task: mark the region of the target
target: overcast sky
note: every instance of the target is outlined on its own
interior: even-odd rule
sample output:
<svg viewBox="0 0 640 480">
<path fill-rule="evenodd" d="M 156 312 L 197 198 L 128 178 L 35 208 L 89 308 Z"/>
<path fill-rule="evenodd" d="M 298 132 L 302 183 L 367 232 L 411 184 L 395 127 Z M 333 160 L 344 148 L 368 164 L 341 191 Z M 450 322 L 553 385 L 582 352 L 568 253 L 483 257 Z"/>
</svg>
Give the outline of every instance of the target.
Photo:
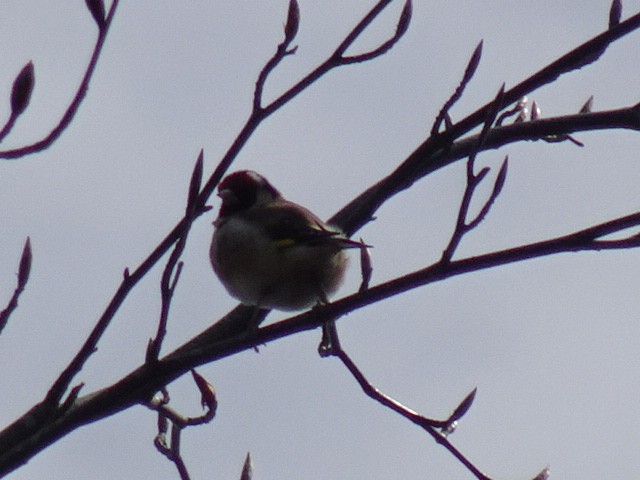
<svg viewBox="0 0 640 480">
<path fill-rule="evenodd" d="M 256 76 L 281 40 L 288 1 L 122 0 L 85 102 L 69 129 L 45 152 L 15 161 L 0 161 L 0 309 L 12 294 L 22 243 L 30 236 L 34 254 L 32 276 L 18 308 L 0 337 L 0 425 L 9 424 L 43 397 L 51 382 L 74 355 L 119 284 L 125 267 L 136 267 L 182 216 L 190 172 L 202 148 L 209 174 L 248 116 Z M 429 417 L 444 417 L 477 385 L 477 400 L 452 438 L 476 465 L 495 478 L 530 478 L 549 464 L 553 478 L 640 478 L 638 399 L 640 395 L 640 251 L 565 254 L 484 271 L 423 288 L 347 316 L 338 323 L 343 345 L 375 386 Z M 425 137 L 440 106 L 454 89 L 475 46 L 484 38 L 483 59 L 468 92 L 450 114 L 457 120 L 492 98 L 502 82 L 511 86 L 607 27 L 609 2 L 601 0 L 469 1 L 414 1 L 413 20 L 405 38 L 382 59 L 334 71 L 265 122 L 243 150 L 233 168 L 252 168 L 264 174 L 287 196 L 327 218 L 365 188 L 393 170 Z M 218 390 L 218 417 L 207 426 L 186 430 L 182 440 L 183 454 L 193 478 L 237 479 L 247 450 L 253 454 L 256 480 L 473 478 L 425 433 L 366 397 L 338 360 L 317 357 L 318 332 L 308 332 L 198 369 Z M 460 244 L 459 256 L 483 253 L 574 231 L 639 209 L 638 133 L 611 131 L 576 135 L 586 145 L 527 143 L 481 154 L 479 164 L 497 166 L 507 153 L 511 161 L 505 188 L 485 222 Z M 57 121 L 78 86 L 98 31 L 82 0 L 2 0 L 0 8 L 0 119 L 7 115 L 12 80 L 29 59 L 35 64 L 36 84 L 31 104 L 2 148 L 19 146 L 43 137 Z M 416 184 L 381 207 L 376 221 L 359 232 L 373 248 L 374 284 L 437 261 L 451 234 L 465 181 L 462 162 Z M 155 415 L 141 406 L 71 433 L 9 477 L 13 479 L 178 478 L 175 468 L 154 450 Z M 534 93 L 544 116 L 574 113 L 594 94 L 594 110 L 624 107 L 640 102 L 640 32 L 615 43 L 598 62 Z M 213 200 L 214 211 L 200 219 L 192 229 L 165 343 L 166 353 L 200 332 L 236 304 L 221 287 L 208 264 L 208 247 L 219 202 Z M 120 378 L 143 361 L 147 339 L 154 333 L 159 310 L 158 268 L 130 296 L 79 378 L 88 393 Z M 287 58 L 268 80 L 265 96 L 273 98 L 325 59 L 374 1 L 300 0 L 301 16 L 297 55 Z M 403 3 L 395 2 L 352 51 L 371 47 L 390 36 Z M 170 385 L 174 406 L 190 416 L 200 412 L 198 395 L 189 377 Z M 339 297 L 357 289 L 358 269 L 353 268 Z M 640 11 L 640 0 L 624 0 L 624 18 Z"/>
</svg>

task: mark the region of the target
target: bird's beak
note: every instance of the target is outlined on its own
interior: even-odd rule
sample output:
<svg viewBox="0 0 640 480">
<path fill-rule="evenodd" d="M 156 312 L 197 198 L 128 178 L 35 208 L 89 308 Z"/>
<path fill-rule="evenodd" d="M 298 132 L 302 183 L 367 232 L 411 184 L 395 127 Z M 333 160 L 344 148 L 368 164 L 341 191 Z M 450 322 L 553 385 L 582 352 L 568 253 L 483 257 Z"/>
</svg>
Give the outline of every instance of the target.
<svg viewBox="0 0 640 480">
<path fill-rule="evenodd" d="M 237 199 L 235 195 L 232 191 L 227 189 L 223 189 L 223 190 L 218 191 L 217 196 L 218 196 L 222 199 L 223 203 L 229 202 L 232 203 L 236 201 L 237 201 Z"/>
</svg>

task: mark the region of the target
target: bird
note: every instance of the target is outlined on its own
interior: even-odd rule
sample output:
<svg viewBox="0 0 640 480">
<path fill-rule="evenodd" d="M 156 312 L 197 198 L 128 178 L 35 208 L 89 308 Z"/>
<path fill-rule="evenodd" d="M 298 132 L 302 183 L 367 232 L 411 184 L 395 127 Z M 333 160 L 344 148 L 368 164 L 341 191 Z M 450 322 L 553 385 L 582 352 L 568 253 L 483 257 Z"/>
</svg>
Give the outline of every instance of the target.
<svg viewBox="0 0 640 480">
<path fill-rule="evenodd" d="M 229 294 L 243 304 L 261 309 L 273 309 L 285 311 L 299 311 L 321 304 L 326 304 L 343 282 L 348 263 L 348 257 L 344 250 L 351 248 L 369 248 L 365 243 L 349 239 L 338 227 L 324 222 L 307 208 L 288 200 L 263 176 L 252 170 L 241 170 L 228 175 L 218 184 L 218 195 L 222 201 L 217 219 L 213 222 L 214 232 L 210 249 L 210 259 L 214 271 Z"/>
</svg>

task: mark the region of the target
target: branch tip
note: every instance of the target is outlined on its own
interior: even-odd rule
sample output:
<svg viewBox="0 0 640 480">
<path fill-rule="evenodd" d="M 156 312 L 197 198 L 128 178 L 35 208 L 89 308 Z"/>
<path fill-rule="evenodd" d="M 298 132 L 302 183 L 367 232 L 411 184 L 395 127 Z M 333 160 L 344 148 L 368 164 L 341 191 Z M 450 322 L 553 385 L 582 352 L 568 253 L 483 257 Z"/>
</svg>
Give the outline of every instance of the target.
<svg viewBox="0 0 640 480">
<path fill-rule="evenodd" d="M 17 76 L 13 84 L 11 96 L 11 116 L 16 117 L 23 113 L 29 103 L 34 85 L 35 81 L 34 66 L 30 60 L 22 69 Z"/>
<path fill-rule="evenodd" d="M 300 11 L 299 6 L 297 0 L 290 0 L 287 17 L 287 20 L 284 28 L 285 36 L 285 44 L 290 44 L 293 40 L 297 34 L 299 28 L 300 16 Z"/>
<path fill-rule="evenodd" d="M 463 400 L 456 408 L 448 419 L 447 423 L 452 423 L 460 419 L 465 415 L 472 405 L 475 399 L 477 391 L 477 387 L 475 387 Z"/>
<path fill-rule="evenodd" d="M 203 408 L 207 408 L 210 412 L 211 416 L 215 415 L 215 412 L 217 408 L 217 400 L 215 390 L 213 386 L 201 375 L 194 369 L 191 370 L 193 379 L 201 394 L 201 404 Z"/>
<path fill-rule="evenodd" d="M 622 12 L 622 0 L 613 0 L 610 8 L 609 15 L 609 22 L 608 26 L 610 30 L 620 24 Z"/>
<path fill-rule="evenodd" d="M 584 114 L 592 112 L 594 97 L 592 94 L 583 105 L 579 111 L 580 114 Z"/>
<path fill-rule="evenodd" d="M 192 214 L 195 210 L 196 201 L 200 192 L 201 185 L 203 173 L 203 150 L 201 150 L 196 161 L 194 167 L 190 181 L 187 202 L 187 214 Z"/>
<path fill-rule="evenodd" d="M 105 24 L 105 9 L 103 0 L 85 0 L 86 5 L 90 12 L 100 31 L 104 28 Z"/>
<path fill-rule="evenodd" d="M 405 34 L 409 27 L 412 16 L 412 0 L 407 0 L 400 15 L 396 28 L 396 37 L 399 38 Z"/>
<path fill-rule="evenodd" d="M 253 476 L 253 462 L 249 451 L 246 456 L 241 475 L 240 480 L 252 480 Z"/>
<path fill-rule="evenodd" d="M 32 260 L 32 253 L 30 239 L 31 238 L 27 237 L 23 250 L 19 266 L 18 275 L 18 287 L 21 291 L 25 286 L 29 278 L 31 268 Z"/>
<path fill-rule="evenodd" d="M 547 480 L 550 476 L 550 467 L 547 466 L 537 475 L 531 480 Z"/>
<path fill-rule="evenodd" d="M 359 291 L 363 291 L 368 289 L 372 275 L 373 270 L 370 252 L 368 248 L 363 245 L 360 249 L 360 257 L 361 275 L 362 279 Z M 364 242 L 362 238 L 360 238 L 360 242 L 364 245 Z"/>
</svg>

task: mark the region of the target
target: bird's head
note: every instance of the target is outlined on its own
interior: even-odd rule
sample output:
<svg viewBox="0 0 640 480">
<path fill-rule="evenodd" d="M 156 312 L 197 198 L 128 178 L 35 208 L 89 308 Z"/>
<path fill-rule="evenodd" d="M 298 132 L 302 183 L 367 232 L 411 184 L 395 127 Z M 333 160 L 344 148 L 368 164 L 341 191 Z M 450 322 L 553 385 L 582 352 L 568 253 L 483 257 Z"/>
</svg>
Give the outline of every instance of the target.
<svg viewBox="0 0 640 480">
<path fill-rule="evenodd" d="M 218 187 L 218 195 L 222 200 L 222 205 L 220 209 L 219 217 L 222 218 L 252 207 L 256 205 L 267 204 L 281 197 L 280 192 L 274 187 L 262 176 L 254 171 L 248 170 L 242 170 L 230 174 L 221 181 Z"/>
</svg>

